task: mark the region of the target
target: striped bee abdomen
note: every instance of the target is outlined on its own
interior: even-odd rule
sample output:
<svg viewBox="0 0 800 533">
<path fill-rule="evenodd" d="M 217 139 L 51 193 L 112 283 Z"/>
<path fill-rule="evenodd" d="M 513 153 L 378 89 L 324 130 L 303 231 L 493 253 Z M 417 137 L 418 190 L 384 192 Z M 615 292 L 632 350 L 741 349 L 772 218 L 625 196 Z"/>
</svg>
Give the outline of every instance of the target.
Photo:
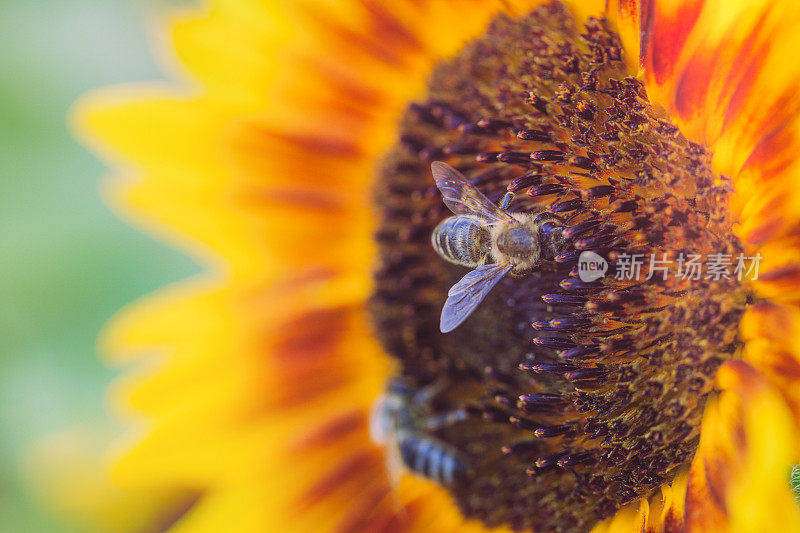
<svg viewBox="0 0 800 533">
<path fill-rule="evenodd" d="M 484 263 L 490 250 L 490 235 L 485 226 L 486 222 L 477 217 L 469 215 L 460 215 L 447 218 L 436 227 L 431 236 L 431 242 L 436 252 L 447 261 L 467 267 L 476 267 Z"/>
<path fill-rule="evenodd" d="M 462 461 L 457 458 L 456 451 L 436 439 L 408 434 L 400 436 L 398 443 L 401 457 L 407 468 L 420 475 L 444 485 L 451 485 L 468 474 L 468 470 Z"/>
</svg>

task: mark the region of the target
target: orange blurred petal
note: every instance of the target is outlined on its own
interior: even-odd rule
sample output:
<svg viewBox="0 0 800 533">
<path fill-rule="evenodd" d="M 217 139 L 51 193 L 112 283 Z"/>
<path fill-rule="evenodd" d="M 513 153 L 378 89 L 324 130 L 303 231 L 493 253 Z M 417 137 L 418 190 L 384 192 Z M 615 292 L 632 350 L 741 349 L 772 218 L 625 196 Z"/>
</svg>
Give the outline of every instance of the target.
<svg viewBox="0 0 800 533">
<path fill-rule="evenodd" d="M 781 531 L 800 531 L 800 509 L 796 504 L 787 479 L 792 466 L 798 459 L 800 444 L 796 441 L 797 427 L 789 408 L 784 399 L 755 368 L 742 361 L 734 361 L 726 364 L 718 372 L 717 383 L 722 392 L 718 399 L 709 403 L 704 416 L 702 433 L 699 447 L 691 468 L 687 493 L 686 514 L 687 525 L 690 531 L 726 531 L 749 532 L 763 531 L 768 524 L 780 525 Z"/>
</svg>

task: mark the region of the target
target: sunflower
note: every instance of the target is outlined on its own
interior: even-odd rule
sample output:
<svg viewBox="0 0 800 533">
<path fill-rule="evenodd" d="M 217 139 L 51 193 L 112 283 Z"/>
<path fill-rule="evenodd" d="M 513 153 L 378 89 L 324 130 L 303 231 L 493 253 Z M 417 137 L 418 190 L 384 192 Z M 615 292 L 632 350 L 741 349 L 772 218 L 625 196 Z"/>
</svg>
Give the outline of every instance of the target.
<svg viewBox="0 0 800 533">
<path fill-rule="evenodd" d="M 172 42 L 185 82 L 100 90 L 78 105 L 79 133 L 115 168 L 107 196 L 125 217 L 181 247 L 207 265 L 207 274 L 157 293 L 123 312 L 110 327 L 105 341 L 113 361 L 137 366 L 113 391 L 114 401 L 137 421 L 110 468 L 115 485 L 134 494 L 175 494 L 151 505 L 152 525 L 176 531 L 629 531 L 763 531 L 769 526 L 800 532 L 800 515 L 789 478 L 800 453 L 800 346 L 800 235 L 799 167 L 794 156 L 800 147 L 800 64 L 794 61 L 800 5 L 792 1 L 653 0 L 629 1 L 360 0 L 279 2 L 215 0 L 206 8 L 175 16 L 170 23 Z M 439 333 L 439 314 L 450 289 L 469 269 L 446 262 L 430 245 L 432 233 L 448 213 L 429 171 L 434 160 L 452 165 L 482 195 L 536 221 L 543 258 L 532 271 L 501 279 L 468 319 L 450 334 Z M 620 275 L 585 282 L 575 265 L 581 251 L 606 259 L 617 270 L 642 256 L 644 278 Z M 695 277 L 685 275 L 689 256 L 717 266 Z"/>
</svg>

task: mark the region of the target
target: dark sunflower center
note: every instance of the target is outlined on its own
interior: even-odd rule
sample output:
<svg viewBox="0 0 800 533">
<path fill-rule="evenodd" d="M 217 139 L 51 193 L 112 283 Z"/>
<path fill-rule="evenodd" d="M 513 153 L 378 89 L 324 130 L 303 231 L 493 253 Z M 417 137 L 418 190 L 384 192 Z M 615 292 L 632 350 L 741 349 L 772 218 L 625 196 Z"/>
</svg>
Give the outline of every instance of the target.
<svg viewBox="0 0 800 533">
<path fill-rule="evenodd" d="M 738 350 L 737 328 L 748 300 L 734 267 L 742 248 L 731 232 L 728 181 L 710 171 L 710 156 L 702 147 L 690 142 L 649 103 L 642 84 L 628 75 L 619 40 L 605 20 L 593 19 L 581 27 L 560 3 L 549 4 L 521 19 L 495 18 L 486 34 L 434 70 L 426 101 L 410 105 L 401 127 L 401 142 L 387 157 L 377 187 L 380 256 L 371 308 L 385 350 L 398 359 L 406 406 L 402 420 L 403 458 L 410 469 L 447 486 L 464 514 L 489 524 L 544 531 L 584 530 L 633 499 L 651 493 L 691 459 L 698 443 L 701 416 L 718 367 Z M 487 197 L 498 204 L 508 190 L 516 193 L 509 212 L 556 215 L 568 252 L 521 275 L 504 277 L 462 326 L 445 336 L 439 332 L 439 317 L 450 287 L 470 270 L 442 260 L 431 246 L 431 232 L 449 214 L 431 176 L 430 162 L 441 159 L 461 171 Z M 610 262 L 608 275 L 590 283 L 579 279 L 576 264 L 581 251 L 591 251 Z M 724 275 L 708 274 L 711 262 L 725 266 Z M 693 261 L 706 270 L 686 272 Z"/>
</svg>

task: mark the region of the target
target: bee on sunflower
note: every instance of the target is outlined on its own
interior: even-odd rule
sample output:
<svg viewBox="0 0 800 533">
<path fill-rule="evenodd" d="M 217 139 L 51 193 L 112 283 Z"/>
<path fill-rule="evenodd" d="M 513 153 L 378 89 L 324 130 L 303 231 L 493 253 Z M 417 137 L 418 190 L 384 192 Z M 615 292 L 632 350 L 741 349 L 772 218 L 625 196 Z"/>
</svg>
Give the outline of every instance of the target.
<svg viewBox="0 0 800 533">
<path fill-rule="evenodd" d="M 109 196 L 123 214 L 182 245 L 207 264 L 209 274 L 152 296 L 120 315 L 108 331 L 108 350 L 121 362 L 137 361 L 144 369 L 117 385 L 114 396 L 147 428 L 118 453 L 110 477 L 123 490 L 171 492 L 178 496 L 149 502 L 153 525 L 172 531 L 657 531 L 800 531 L 800 511 L 792 493 L 791 471 L 800 458 L 800 307 L 800 205 L 796 156 L 800 147 L 800 65 L 791 61 L 800 9 L 796 1 L 670 1 L 306 0 L 287 5 L 249 0 L 214 0 L 203 10 L 178 16 L 171 24 L 174 49 L 194 83 L 181 86 L 105 89 L 84 99 L 77 112 L 80 134 L 130 180 L 112 179 Z M 646 257 L 640 272 L 583 279 L 576 263 L 585 252 L 619 269 Z M 459 265 L 452 247 L 456 225 L 475 256 Z M 716 269 L 686 276 L 689 256 L 715 262 Z M 736 258 L 762 259 L 759 270 L 736 268 Z M 495 229 L 486 212 L 519 233 Z M 505 252 L 523 240 L 524 259 Z M 462 222 L 480 210 L 483 221 Z"/>
</svg>

